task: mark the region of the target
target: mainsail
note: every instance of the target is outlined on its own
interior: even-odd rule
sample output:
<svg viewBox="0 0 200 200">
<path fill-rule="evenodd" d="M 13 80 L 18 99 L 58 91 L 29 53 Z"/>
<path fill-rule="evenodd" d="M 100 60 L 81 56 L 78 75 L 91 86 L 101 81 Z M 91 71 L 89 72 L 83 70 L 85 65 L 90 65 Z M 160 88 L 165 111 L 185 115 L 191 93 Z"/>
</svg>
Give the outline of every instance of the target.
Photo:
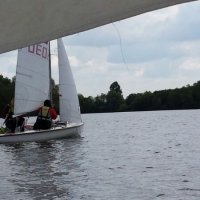
<svg viewBox="0 0 200 200">
<path fill-rule="evenodd" d="M 49 99 L 49 83 L 50 85 L 49 76 L 50 78 L 49 71 L 49 42 L 34 45 L 24 48 L 18 50 L 18 56 L 16 74 L 15 89 L 14 114 L 17 115 L 22 114 L 36 110 L 37 108 L 41 106 L 45 99 Z"/>
<path fill-rule="evenodd" d="M 75 84 L 70 66 L 68 59 L 62 39 L 58 39 L 57 41 L 58 45 L 58 56 L 59 76 L 59 91 L 60 111 L 60 117 L 61 121 L 72 123 L 70 122 L 81 122 L 81 120 L 79 102 L 78 98 Z"/>
</svg>

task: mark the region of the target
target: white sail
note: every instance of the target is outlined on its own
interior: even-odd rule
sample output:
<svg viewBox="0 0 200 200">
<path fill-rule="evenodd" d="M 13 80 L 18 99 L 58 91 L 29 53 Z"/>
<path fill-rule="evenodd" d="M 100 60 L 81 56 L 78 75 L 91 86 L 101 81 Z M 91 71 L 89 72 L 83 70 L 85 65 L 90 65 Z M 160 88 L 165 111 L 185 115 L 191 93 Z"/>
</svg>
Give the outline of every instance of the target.
<svg viewBox="0 0 200 200">
<path fill-rule="evenodd" d="M 73 76 L 68 59 L 62 39 L 58 39 L 57 41 L 58 45 L 58 56 L 59 76 L 59 91 L 60 111 L 60 117 L 61 121 L 63 121 L 71 123 L 81 122 L 80 110 L 78 96 L 77 97 L 77 92 Z"/>
<path fill-rule="evenodd" d="M 29 112 L 35 110 L 42 105 L 45 99 L 49 99 L 49 82 L 50 84 L 49 77 L 50 77 L 49 72 L 49 42 L 34 45 L 24 48 L 18 50 L 18 56 L 16 73 L 15 92 L 14 110 L 14 114 L 17 115 Z"/>
</svg>

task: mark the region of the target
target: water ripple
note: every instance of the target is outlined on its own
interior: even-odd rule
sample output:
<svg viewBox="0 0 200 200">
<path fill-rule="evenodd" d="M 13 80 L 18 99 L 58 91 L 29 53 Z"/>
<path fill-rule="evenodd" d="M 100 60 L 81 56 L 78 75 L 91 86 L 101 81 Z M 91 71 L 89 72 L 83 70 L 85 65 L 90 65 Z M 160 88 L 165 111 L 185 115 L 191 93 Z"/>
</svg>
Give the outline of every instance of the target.
<svg viewBox="0 0 200 200">
<path fill-rule="evenodd" d="M 0 171 L 1 183 L 0 191 L 1 199 L 9 200 L 16 199 L 31 199 L 38 200 L 42 199 L 85 200 L 119 200 L 123 199 L 130 200 L 173 199 L 196 200 L 200 200 L 200 185 L 199 181 L 200 161 L 199 155 L 200 151 L 199 145 L 200 141 L 200 123 L 200 110 L 190 110 L 186 111 L 170 111 L 148 112 L 117 113 L 103 114 L 93 114 L 83 115 L 83 120 L 85 123 L 84 131 L 81 137 L 55 141 L 44 143 L 28 143 L 17 145 L 0 145 L 0 155 L 1 169 Z"/>
</svg>

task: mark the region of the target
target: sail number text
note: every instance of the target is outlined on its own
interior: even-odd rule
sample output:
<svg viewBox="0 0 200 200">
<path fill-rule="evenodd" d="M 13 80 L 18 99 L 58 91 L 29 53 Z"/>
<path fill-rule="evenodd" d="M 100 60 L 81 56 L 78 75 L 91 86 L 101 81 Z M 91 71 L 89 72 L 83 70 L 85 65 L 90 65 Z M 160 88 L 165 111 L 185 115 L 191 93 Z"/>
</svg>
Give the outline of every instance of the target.
<svg viewBox="0 0 200 200">
<path fill-rule="evenodd" d="M 48 59 L 48 47 L 46 43 L 41 43 L 43 44 L 38 44 L 32 45 L 28 47 L 28 52 L 35 54 L 42 57 L 42 58 L 47 59 Z"/>
</svg>

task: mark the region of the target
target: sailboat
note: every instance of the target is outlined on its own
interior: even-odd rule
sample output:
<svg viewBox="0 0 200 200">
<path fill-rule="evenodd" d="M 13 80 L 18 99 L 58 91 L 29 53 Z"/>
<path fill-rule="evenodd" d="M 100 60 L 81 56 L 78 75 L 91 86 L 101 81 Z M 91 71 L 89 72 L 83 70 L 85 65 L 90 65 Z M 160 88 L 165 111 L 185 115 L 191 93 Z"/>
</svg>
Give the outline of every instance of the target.
<svg viewBox="0 0 200 200">
<path fill-rule="evenodd" d="M 16 73 L 15 87 L 14 110 L 14 115 L 18 116 L 26 114 L 36 110 L 43 105 L 44 100 L 50 99 L 51 95 L 51 69 L 50 42 L 45 42 L 43 43 L 29 46 L 18 50 L 18 55 Z M 81 134 L 83 127 L 83 123 L 81 118 L 79 102 L 76 88 L 73 76 L 63 42 L 61 38 L 57 40 L 58 54 L 59 83 L 60 122 L 53 125 L 51 129 L 45 130 L 26 130 L 23 132 L 15 132 L 15 134 L 4 134 L 0 135 L 0 143 L 17 143 L 22 142 L 45 141 L 56 139 L 59 139 Z"/>
</svg>

